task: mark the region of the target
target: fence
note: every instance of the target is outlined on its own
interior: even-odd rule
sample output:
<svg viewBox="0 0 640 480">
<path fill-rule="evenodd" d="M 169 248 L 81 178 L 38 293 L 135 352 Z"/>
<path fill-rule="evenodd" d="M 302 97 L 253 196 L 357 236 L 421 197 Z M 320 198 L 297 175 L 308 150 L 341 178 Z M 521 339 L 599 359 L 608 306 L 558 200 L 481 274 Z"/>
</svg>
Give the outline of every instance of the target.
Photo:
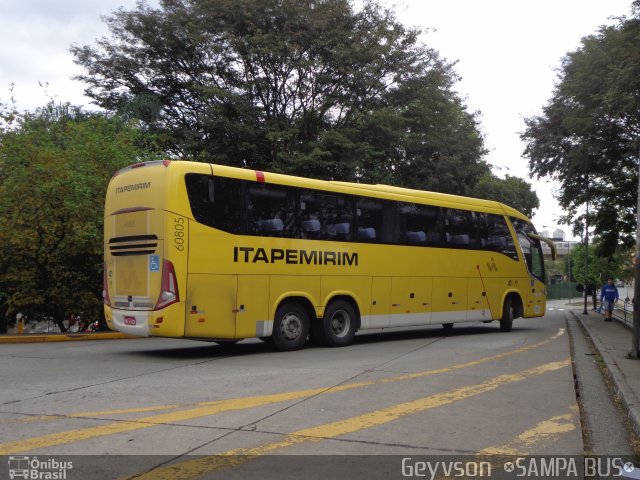
<svg viewBox="0 0 640 480">
<path fill-rule="evenodd" d="M 622 306 L 616 305 L 614 309 L 613 316 L 618 320 L 630 327 L 634 326 L 633 325 L 633 305 L 630 301 L 626 301 L 622 302 Z"/>
<path fill-rule="evenodd" d="M 576 283 L 572 282 L 562 282 L 555 284 L 549 285 L 547 289 L 547 299 L 551 300 L 564 299 L 575 298 L 580 296 L 576 289 Z"/>
</svg>

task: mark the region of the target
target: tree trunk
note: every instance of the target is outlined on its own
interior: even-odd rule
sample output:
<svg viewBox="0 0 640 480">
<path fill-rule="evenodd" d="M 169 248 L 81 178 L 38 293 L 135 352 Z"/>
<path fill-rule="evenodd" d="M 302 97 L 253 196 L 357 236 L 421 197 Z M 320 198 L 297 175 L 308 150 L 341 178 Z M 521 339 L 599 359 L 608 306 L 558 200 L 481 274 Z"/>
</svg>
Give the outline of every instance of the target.
<svg viewBox="0 0 640 480">
<path fill-rule="evenodd" d="M 64 323 L 64 314 L 55 313 L 53 319 L 55 324 L 59 327 L 61 332 L 63 333 L 67 333 L 67 328 Z"/>
</svg>

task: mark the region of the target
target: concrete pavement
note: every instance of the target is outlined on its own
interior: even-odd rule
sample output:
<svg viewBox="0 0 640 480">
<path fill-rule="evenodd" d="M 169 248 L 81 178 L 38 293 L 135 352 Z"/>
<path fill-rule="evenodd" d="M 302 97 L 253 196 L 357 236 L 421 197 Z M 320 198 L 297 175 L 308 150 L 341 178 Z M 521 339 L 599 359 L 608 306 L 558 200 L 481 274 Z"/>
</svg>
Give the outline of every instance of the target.
<svg viewBox="0 0 640 480">
<path fill-rule="evenodd" d="M 635 433 L 640 436 L 640 360 L 626 358 L 631 348 L 631 341 L 632 333 L 630 328 L 615 319 L 611 322 L 605 322 L 603 315 L 592 310 L 590 304 L 588 314 L 583 314 L 583 303 L 574 303 L 569 312 L 582 324 L 602 359 L 607 373 L 611 380 L 616 393 L 627 411 L 628 418 Z"/>
<path fill-rule="evenodd" d="M 591 310 L 591 304 L 587 314 L 583 314 L 583 303 L 578 301 L 569 306 L 568 313 L 574 316 L 583 326 L 603 360 L 607 372 L 614 386 L 616 393 L 624 405 L 633 429 L 640 436 L 640 360 L 626 358 L 631 348 L 631 331 L 628 326 L 618 321 L 604 322 L 603 315 Z M 0 343 L 27 343 L 117 339 L 134 338 L 118 332 L 91 332 L 89 333 L 42 334 L 0 335 Z"/>
</svg>

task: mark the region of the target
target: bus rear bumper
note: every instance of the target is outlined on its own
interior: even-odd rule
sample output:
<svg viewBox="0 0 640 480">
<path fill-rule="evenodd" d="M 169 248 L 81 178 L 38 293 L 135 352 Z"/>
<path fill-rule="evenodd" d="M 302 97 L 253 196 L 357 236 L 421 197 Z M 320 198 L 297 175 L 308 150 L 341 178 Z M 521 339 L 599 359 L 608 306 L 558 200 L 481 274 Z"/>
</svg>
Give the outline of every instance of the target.
<svg viewBox="0 0 640 480">
<path fill-rule="evenodd" d="M 109 326 L 125 334 L 133 336 L 144 337 L 150 336 L 149 325 L 149 320 L 151 319 L 153 312 L 149 311 L 134 311 L 113 309 L 110 313 L 111 319 L 107 318 Z"/>
</svg>

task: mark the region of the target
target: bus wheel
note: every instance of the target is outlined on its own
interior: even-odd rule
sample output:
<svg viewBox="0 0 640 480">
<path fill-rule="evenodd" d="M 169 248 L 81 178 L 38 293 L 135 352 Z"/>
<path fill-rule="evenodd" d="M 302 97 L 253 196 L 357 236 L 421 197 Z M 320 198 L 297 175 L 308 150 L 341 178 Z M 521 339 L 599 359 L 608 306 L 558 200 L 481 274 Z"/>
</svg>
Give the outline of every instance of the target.
<svg viewBox="0 0 640 480">
<path fill-rule="evenodd" d="M 329 305 L 324 314 L 322 321 L 322 328 L 319 336 L 322 343 L 332 347 L 337 347 L 346 346 L 353 342 L 357 326 L 357 313 L 351 304 L 343 300 L 336 300 Z"/>
<path fill-rule="evenodd" d="M 309 334 L 310 322 L 308 313 L 300 304 L 293 302 L 288 302 L 283 304 L 277 309 L 275 317 L 272 338 L 273 344 L 277 350 L 282 351 L 296 350 L 302 348 L 306 341 Z"/>
<path fill-rule="evenodd" d="M 511 299 L 507 298 L 504 304 L 502 317 L 500 321 L 500 330 L 503 332 L 508 332 L 512 331 L 512 326 L 514 318 L 515 313 L 515 309 Z"/>
<path fill-rule="evenodd" d="M 445 323 L 447 324 L 442 324 L 442 327 L 445 329 L 443 330 L 449 331 L 453 329 L 454 324 L 452 323 Z"/>
</svg>

